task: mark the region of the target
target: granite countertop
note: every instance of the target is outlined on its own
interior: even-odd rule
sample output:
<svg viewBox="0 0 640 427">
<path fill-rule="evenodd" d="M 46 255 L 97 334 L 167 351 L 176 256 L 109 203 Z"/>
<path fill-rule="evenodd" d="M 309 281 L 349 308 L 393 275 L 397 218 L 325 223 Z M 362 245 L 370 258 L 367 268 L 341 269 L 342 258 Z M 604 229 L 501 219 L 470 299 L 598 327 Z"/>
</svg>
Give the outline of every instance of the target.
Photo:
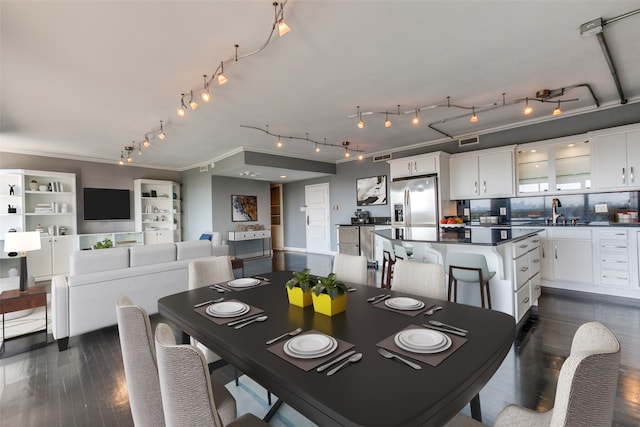
<svg viewBox="0 0 640 427">
<path fill-rule="evenodd" d="M 558 228 L 570 228 L 593 227 L 621 227 L 640 228 L 640 223 L 636 222 L 627 223 L 611 222 L 603 221 L 581 222 L 574 225 L 569 223 L 565 224 L 547 224 L 541 221 L 529 221 L 525 222 L 512 222 L 510 227 L 536 227 L 545 228 L 549 227 Z"/>
<path fill-rule="evenodd" d="M 474 233 L 474 229 L 461 229 L 457 232 L 440 232 L 436 239 L 432 240 L 397 239 L 393 237 L 393 229 L 373 231 L 373 233 L 389 240 L 399 240 L 407 242 L 445 244 L 458 244 L 488 246 L 496 246 L 508 243 L 512 243 L 531 236 L 543 230 L 534 226 L 529 228 L 521 228 L 517 230 L 512 230 L 512 237 L 504 239 L 497 238 L 490 233 Z"/>
</svg>

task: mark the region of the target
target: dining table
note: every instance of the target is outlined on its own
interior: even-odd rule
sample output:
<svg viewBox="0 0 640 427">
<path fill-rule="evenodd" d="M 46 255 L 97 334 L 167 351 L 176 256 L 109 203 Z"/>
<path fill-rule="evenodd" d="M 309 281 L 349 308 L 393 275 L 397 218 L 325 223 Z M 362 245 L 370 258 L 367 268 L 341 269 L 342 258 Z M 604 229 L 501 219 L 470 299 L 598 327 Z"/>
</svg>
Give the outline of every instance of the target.
<svg viewBox="0 0 640 427">
<path fill-rule="evenodd" d="M 159 314 L 182 331 L 184 343 L 191 336 L 218 354 L 227 362 L 236 367 L 283 401 L 320 426 L 442 426 L 471 402 L 472 417 L 481 420 L 480 392 L 503 362 L 515 338 L 515 321 L 513 317 L 501 312 L 369 286 L 348 284 L 347 307 L 344 312 L 329 316 L 314 312 L 312 305 L 304 308 L 289 304 L 285 284 L 292 276 L 292 271 L 279 271 L 259 275 L 260 285 L 221 293 L 207 286 L 163 297 L 158 302 Z M 383 357 L 378 351 L 379 347 L 407 328 L 422 328 L 430 320 L 436 320 L 468 331 L 465 337 L 446 333 L 453 341 L 455 349 L 436 363 L 425 363 L 419 355 L 404 357 L 421 368 L 415 369 L 397 360 Z M 341 343 L 335 353 L 325 357 L 332 359 L 350 349 L 362 354 L 362 358 L 331 375 L 304 366 L 278 353 L 291 337 L 285 337 L 270 346 L 265 342 L 300 327 L 303 333 L 326 334 Z M 239 329 L 219 323 L 195 306 L 223 296 L 226 301 L 238 301 L 250 306 L 253 313 L 262 311 L 267 319 Z M 367 300 L 383 294 L 393 297 L 410 297 L 425 303 L 423 308 L 410 313 L 391 309 L 384 303 L 373 303 Z M 430 315 L 425 315 L 426 309 L 434 304 L 443 308 Z M 313 364 L 315 360 L 302 361 Z"/>
</svg>

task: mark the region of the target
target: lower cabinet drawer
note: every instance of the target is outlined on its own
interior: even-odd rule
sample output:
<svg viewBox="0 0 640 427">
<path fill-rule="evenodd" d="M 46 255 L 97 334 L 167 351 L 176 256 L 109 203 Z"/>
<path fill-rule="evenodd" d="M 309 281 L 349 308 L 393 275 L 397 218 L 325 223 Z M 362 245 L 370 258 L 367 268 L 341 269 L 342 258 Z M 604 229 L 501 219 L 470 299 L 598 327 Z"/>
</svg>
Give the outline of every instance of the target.
<svg viewBox="0 0 640 427">
<path fill-rule="evenodd" d="M 537 301 L 540 296 L 542 292 L 541 289 L 542 289 L 541 282 L 541 276 L 540 274 L 536 274 L 535 276 L 531 278 L 530 282 L 530 286 L 531 304 L 533 304 Z"/>
<path fill-rule="evenodd" d="M 607 253 L 600 253 L 600 263 L 601 269 L 618 270 L 629 270 L 629 262 L 627 254 Z"/>
<path fill-rule="evenodd" d="M 523 316 L 527 312 L 531 305 L 530 286 L 530 282 L 527 282 L 522 288 L 517 291 L 516 295 L 517 301 L 516 300 L 517 314 L 517 320 L 519 321 Z"/>
<path fill-rule="evenodd" d="M 515 269 L 516 289 L 520 289 L 521 286 L 525 284 L 525 282 L 529 279 L 530 275 L 529 268 L 529 257 L 525 254 L 515 260 Z"/>
<path fill-rule="evenodd" d="M 628 287 L 629 285 L 629 271 L 606 270 L 602 269 L 601 272 L 600 282 L 601 284 L 617 286 Z"/>
</svg>

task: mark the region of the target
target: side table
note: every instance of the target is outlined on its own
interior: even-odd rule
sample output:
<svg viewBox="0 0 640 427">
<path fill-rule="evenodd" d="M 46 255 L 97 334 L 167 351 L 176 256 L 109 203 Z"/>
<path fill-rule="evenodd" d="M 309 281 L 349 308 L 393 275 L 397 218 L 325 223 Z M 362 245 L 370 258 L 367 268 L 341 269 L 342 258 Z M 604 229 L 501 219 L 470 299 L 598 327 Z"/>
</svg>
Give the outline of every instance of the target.
<svg viewBox="0 0 640 427">
<path fill-rule="evenodd" d="M 6 291 L 0 293 L 0 314 L 8 313 L 31 308 L 35 308 L 45 306 L 45 319 L 44 335 L 45 337 L 44 344 L 47 344 L 48 326 L 47 292 L 45 286 L 35 286 L 30 288 L 25 292 L 20 292 L 18 289 Z M 2 320 L 2 344 L 0 347 L 0 354 L 4 354 L 5 346 L 5 321 L 3 315 Z"/>
</svg>

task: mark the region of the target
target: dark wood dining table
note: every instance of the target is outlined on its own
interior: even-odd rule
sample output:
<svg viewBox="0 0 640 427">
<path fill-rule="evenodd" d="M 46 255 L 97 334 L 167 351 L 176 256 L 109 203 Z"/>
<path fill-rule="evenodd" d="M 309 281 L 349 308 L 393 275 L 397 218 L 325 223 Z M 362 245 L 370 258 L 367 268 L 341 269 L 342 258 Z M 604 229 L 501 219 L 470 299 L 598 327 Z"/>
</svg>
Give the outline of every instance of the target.
<svg viewBox="0 0 640 427">
<path fill-rule="evenodd" d="M 402 293 L 366 286 L 353 285 L 356 291 L 348 293 L 347 311 L 330 317 L 315 313 L 312 307 L 301 308 L 289 304 L 284 284 L 291 276 L 292 272 L 275 272 L 261 275 L 270 279 L 270 284 L 245 290 L 224 293 L 226 300 L 234 299 L 263 310 L 269 319 L 240 329 L 217 324 L 194 310 L 195 304 L 219 297 L 219 293 L 206 287 L 167 296 L 158 301 L 159 313 L 187 335 L 195 338 L 311 420 L 321 426 L 442 426 L 473 400 L 475 404 L 475 418 L 479 413 L 479 393 L 500 366 L 514 341 L 515 323 L 514 318 L 501 312 L 433 299 L 413 296 L 429 306 L 436 303 L 444 308 L 430 316 L 411 316 L 373 306 L 366 299 L 384 293 L 396 296 L 410 296 Z M 434 319 L 469 330 L 467 342 L 435 367 L 420 362 L 422 369 L 416 370 L 396 361 L 384 358 L 377 351 L 377 343 L 411 325 L 420 325 Z M 343 369 L 331 377 L 315 370 L 305 371 L 267 350 L 265 341 L 298 327 L 304 331 L 315 330 L 353 344 L 355 350 L 363 354 L 362 360 Z"/>
</svg>

